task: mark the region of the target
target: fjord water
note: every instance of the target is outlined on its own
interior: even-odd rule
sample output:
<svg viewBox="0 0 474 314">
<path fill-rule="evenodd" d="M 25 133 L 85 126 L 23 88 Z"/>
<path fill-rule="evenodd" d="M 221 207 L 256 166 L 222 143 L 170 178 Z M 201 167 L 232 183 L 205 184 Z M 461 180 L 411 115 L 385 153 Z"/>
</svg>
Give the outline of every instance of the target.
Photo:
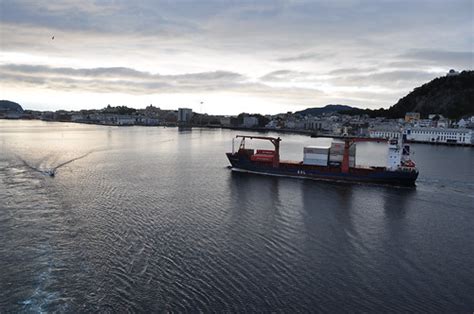
<svg viewBox="0 0 474 314">
<path fill-rule="evenodd" d="M 231 140 L 237 131 L 197 129 L 180 132 L 177 128 L 115 127 L 32 121 L 0 121 L 0 312 L 57 311 L 61 312 L 197 310 L 206 311 L 370 311 L 472 312 L 474 308 L 474 179 L 474 148 L 411 145 L 420 173 L 416 188 L 399 188 L 373 185 L 332 183 L 255 175 L 230 172 L 224 153 L 231 150 Z M 303 145 L 315 143 L 312 138 L 296 135 L 282 135 L 282 159 L 301 159 Z M 369 145 L 358 149 L 358 162 L 362 163 L 383 154 L 379 147 Z M 44 172 L 56 168 L 56 177 L 50 177 Z"/>
</svg>

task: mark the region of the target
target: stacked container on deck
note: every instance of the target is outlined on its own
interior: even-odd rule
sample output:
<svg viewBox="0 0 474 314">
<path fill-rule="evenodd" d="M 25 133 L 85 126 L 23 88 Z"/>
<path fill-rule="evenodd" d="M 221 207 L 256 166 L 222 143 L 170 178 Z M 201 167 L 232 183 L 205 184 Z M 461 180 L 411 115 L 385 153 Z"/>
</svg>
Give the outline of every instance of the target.
<svg viewBox="0 0 474 314">
<path fill-rule="evenodd" d="M 328 165 L 328 161 L 330 146 L 306 146 L 308 147 L 304 147 L 304 156 L 303 163 L 309 165 L 327 166 Z"/>
<path fill-rule="evenodd" d="M 310 165 L 327 166 L 328 164 L 334 166 L 340 166 L 343 160 L 345 143 L 340 140 L 333 140 L 330 146 L 329 145 L 325 146 L 321 145 L 317 146 L 310 146 L 304 147 L 304 156 L 303 163 Z M 355 151 L 356 153 L 355 145 L 352 145 L 349 150 L 349 167 L 355 167 Z"/>
<path fill-rule="evenodd" d="M 251 160 L 253 161 L 268 162 L 273 162 L 274 157 L 275 155 L 275 151 L 271 150 L 263 150 L 257 149 L 255 154 L 251 156 Z"/>
<path fill-rule="evenodd" d="M 329 163 L 332 165 L 338 165 L 342 164 L 344 153 L 344 148 L 345 144 L 344 141 L 334 139 L 331 144 L 330 152 L 329 157 Z M 356 150 L 355 148 L 355 144 L 354 144 L 350 147 L 349 152 L 349 167 L 355 167 L 355 154 Z"/>
</svg>

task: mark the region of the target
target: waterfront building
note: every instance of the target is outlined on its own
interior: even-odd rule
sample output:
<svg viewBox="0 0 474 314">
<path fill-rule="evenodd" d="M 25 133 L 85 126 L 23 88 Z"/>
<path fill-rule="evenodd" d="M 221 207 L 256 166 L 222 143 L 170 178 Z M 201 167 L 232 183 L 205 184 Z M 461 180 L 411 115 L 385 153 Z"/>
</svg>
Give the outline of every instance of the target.
<svg viewBox="0 0 474 314">
<path fill-rule="evenodd" d="M 403 133 L 402 129 L 398 127 L 394 127 L 386 126 L 387 127 L 383 127 L 369 130 L 369 137 L 374 138 L 396 139 L 398 139 L 402 137 L 402 133 Z"/>
<path fill-rule="evenodd" d="M 73 113 L 71 116 L 71 121 L 74 122 L 82 122 L 86 120 L 86 115 L 85 115 L 81 113 Z"/>
<path fill-rule="evenodd" d="M 258 125 L 258 118 L 249 116 L 247 116 L 243 118 L 243 126 L 246 127 L 251 128 L 249 127 L 254 127 Z"/>
<path fill-rule="evenodd" d="M 434 127 L 433 121 L 430 119 L 421 119 L 417 121 L 413 124 L 416 127 Z"/>
<path fill-rule="evenodd" d="M 403 132 L 406 134 L 407 140 L 416 142 L 437 143 L 441 143 L 462 144 L 469 145 L 474 144 L 473 130 L 461 128 L 456 129 L 454 128 L 408 128 Z"/>
<path fill-rule="evenodd" d="M 154 118 L 145 117 L 141 119 L 141 123 L 144 125 L 151 126 L 155 126 L 160 125 L 161 121 L 159 120 L 160 119 Z"/>
<path fill-rule="evenodd" d="M 133 125 L 138 122 L 142 122 L 139 119 L 133 116 L 129 115 L 116 115 L 115 118 L 115 123 L 118 125 Z"/>
<path fill-rule="evenodd" d="M 323 121 L 322 119 L 316 118 L 310 118 L 304 121 L 304 127 L 305 129 L 314 130 L 320 130 L 322 129 Z"/>
<path fill-rule="evenodd" d="M 265 125 L 265 128 L 273 129 L 280 128 L 279 124 L 279 120 L 273 119 L 275 120 L 272 120 Z"/>
<path fill-rule="evenodd" d="M 286 121 L 285 122 L 285 128 L 290 129 L 302 129 L 304 128 L 305 122 L 301 120 L 294 119 L 290 119 Z"/>
<path fill-rule="evenodd" d="M 178 117 L 177 119 L 178 123 L 188 123 L 191 121 L 192 113 L 192 109 L 186 108 L 179 108 L 178 111 Z"/>
<path fill-rule="evenodd" d="M 326 119 L 312 117 L 307 119 L 303 121 L 302 125 L 304 129 L 313 130 L 318 130 L 331 131 L 333 127 L 334 123 L 334 118 L 324 118 Z"/>
<path fill-rule="evenodd" d="M 231 126 L 231 117 L 221 117 L 220 119 L 220 123 L 222 126 L 226 126 L 227 127 Z"/>
</svg>

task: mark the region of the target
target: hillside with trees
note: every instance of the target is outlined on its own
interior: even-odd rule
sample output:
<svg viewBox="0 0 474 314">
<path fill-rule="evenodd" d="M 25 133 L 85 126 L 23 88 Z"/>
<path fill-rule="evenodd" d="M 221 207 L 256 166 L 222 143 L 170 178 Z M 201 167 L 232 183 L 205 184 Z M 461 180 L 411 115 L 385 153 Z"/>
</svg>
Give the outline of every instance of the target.
<svg viewBox="0 0 474 314">
<path fill-rule="evenodd" d="M 421 86 L 416 88 L 388 109 L 381 108 L 376 110 L 364 109 L 353 109 L 339 112 L 347 114 L 367 114 L 372 117 L 377 116 L 391 118 L 403 118 L 406 112 L 419 112 L 422 117 L 426 117 L 430 114 L 440 114 L 452 119 L 458 119 L 464 116 L 474 115 L 474 71 L 464 71 L 456 75 L 445 76 L 437 78 Z"/>
<path fill-rule="evenodd" d="M 23 108 L 18 103 L 6 100 L 0 100 L 0 111 L 19 112 L 19 113 L 23 112 Z"/>
<path fill-rule="evenodd" d="M 356 108 L 345 105 L 335 104 L 330 104 L 323 107 L 320 107 L 308 108 L 304 110 L 295 112 L 295 114 L 306 115 L 310 114 L 311 115 L 316 116 L 324 114 L 328 114 L 351 110 Z"/>
</svg>

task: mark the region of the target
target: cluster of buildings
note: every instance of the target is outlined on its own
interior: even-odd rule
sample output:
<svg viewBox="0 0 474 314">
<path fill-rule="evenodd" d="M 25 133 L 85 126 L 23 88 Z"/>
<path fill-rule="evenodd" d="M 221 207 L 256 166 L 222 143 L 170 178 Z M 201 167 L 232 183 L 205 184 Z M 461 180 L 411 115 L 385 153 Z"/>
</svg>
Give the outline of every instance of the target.
<svg viewBox="0 0 474 314">
<path fill-rule="evenodd" d="M 87 123 L 109 125 L 128 126 L 135 125 L 156 126 L 172 124 L 176 124 L 178 120 L 178 114 L 176 111 L 166 110 L 162 110 L 159 108 L 151 105 L 143 109 L 135 109 L 124 107 L 113 107 L 107 106 L 106 108 L 99 110 L 83 110 L 70 114 L 70 122 Z"/>
<path fill-rule="evenodd" d="M 380 138 L 387 138 L 387 139 L 404 137 L 408 141 L 416 142 L 450 144 L 465 145 L 474 145 L 474 116 L 455 121 L 442 116 L 441 114 L 431 114 L 426 118 L 422 118 L 419 112 L 407 112 L 404 119 L 389 119 L 381 117 L 371 118 L 366 115 L 347 115 L 336 113 L 325 114 L 317 116 L 293 114 L 289 112 L 288 113 L 271 116 L 265 116 L 269 121 L 264 127 L 265 129 L 276 130 L 284 130 L 307 131 L 320 136 L 354 136 Z M 251 116 L 244 116 L 241 125 L 234 125 L 230 124 L 231 120 L 227 119 L 222 119 L 222 125 L 229 127 L 236 126 L 246 128 L 258 128 L 258 119 Z"/>
<path fill-rule="evenodd" d="M 413 142 L 450 144 L 465 145 L 474 145 L 474 116 L 467 118 L 463 118 L 457 121 L 453 121 L 438 114 L 430 114 L 427 119 L 421 119 L 419 113 L 407 112 L 403 121 L 398 121 L 374 126 L 369 131 L 369 136 L 377 138 L 399 138 L 403 137 L 407 140 Z"/>
<path fill-rule="evenodd" d="M 241 114 L 237 116 L 222 116 L 193 113 L 192 109 L 186 108 L 180 108 L 176 110 L 164 110 L 151 105 L 143 109 L 134 109 L 123 106 L 115 107 L 108 106 L 99 110 L 94 110 L 43 112 L 26 110 L 22 112 L 0 112 L 0 118 L 23 119 L 39 119 L 49 121 L 58 121 L 123 126 L 137 125 L 154 126 L 204 126 L 266 130 L 280 130 L 310 133 L 319 136 L 351 136 L 385 138 L 399 138 L 403 136 L 408 140 L 414 142 L 441 143 L 463 145 L 474 145 L 474 116 L 466 117 L 456 121 L 451 120 L 439 114 L 433 114 L 423 117 L 418 112 L 407 112 L 404 119 L 389 119 L 381 117 L 372 118 L 367 115 L 348 115 L 335 112 L 313 116 L 309 114 L 293 113 L 289 112 L 275 115 Z"/>
<path fill-rule="evenodd" d="M 54 112 L 50 111 L 33 111 L 29 110 L 15 111 L 0 110 L 0 118 L 9 119 L 36 119 L 46 121 L 70 122 L 94 124 L 106 125 L 125 126 L 140 125 L 151 126 L 189 124 L 193 115 L 192 109 L 182 108 L 178 110 L 163 110 L 152 105 L 149 106 L 144 109 L 136 109 L 125 107 L 111 107 L 110 105 L 102 109 L 96 110 L 87 110 L 73 111 L 59 110 Z"/>
</svg>

